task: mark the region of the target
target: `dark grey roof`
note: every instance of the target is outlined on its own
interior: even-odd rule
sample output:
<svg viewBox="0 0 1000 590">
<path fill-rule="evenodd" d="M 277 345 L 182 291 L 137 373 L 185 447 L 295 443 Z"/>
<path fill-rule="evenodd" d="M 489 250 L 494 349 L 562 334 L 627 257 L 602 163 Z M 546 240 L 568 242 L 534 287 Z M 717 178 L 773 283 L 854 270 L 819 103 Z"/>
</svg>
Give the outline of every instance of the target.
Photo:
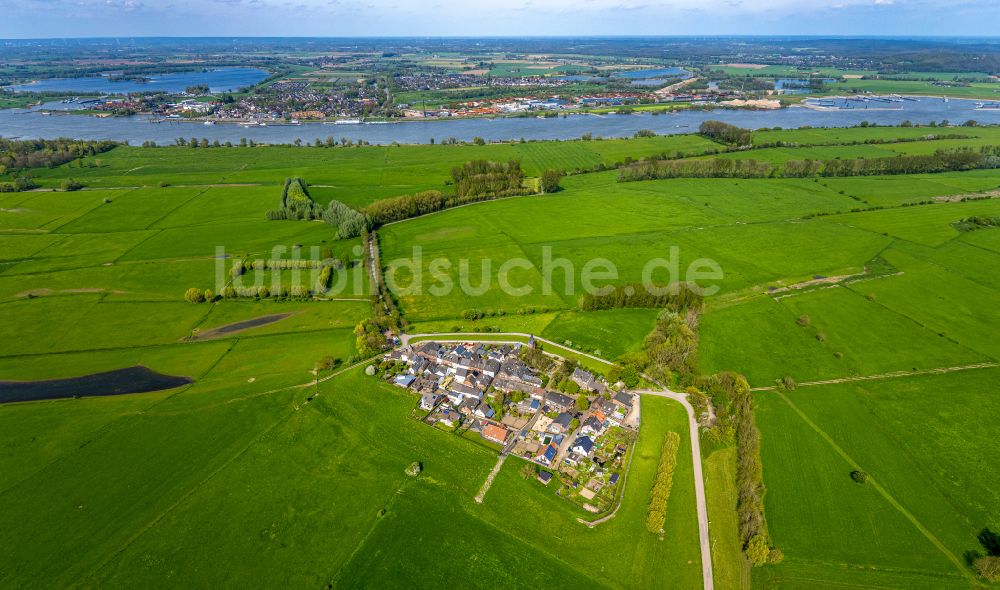
<svg viewBox="0 0 1000 590">
<path fill-rule="evenodd" d="M 594 443 L 590 437 L 586 436 L 582 436 L 577 438 L 574 442 L 572 446 L 574 448 L 581 447 L 584 451 L 589 453 L 593 447 Z"/>
<path fill-rule="evenodd" d="M 568 396 L 557 392 L 547 392 L 545 398 L 548 403 L 568 407 L 574 403 L 574 400 Z"/>
</svg>

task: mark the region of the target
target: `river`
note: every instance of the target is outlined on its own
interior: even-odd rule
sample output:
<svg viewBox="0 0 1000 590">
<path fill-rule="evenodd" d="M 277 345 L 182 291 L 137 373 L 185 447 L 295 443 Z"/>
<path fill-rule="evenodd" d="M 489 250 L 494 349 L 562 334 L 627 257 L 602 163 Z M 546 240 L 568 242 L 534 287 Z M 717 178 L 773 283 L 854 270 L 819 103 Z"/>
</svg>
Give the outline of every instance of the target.
<svg viewBox="0 0 1000 590">
<path fill-rule="evenodd" d="M 103 118 L 81 115 L 43 115 L 39 109 L 80 108 L 55 102 L 31 109 L 0 109 L 0 136 L 8 138 L 45 138 L 64 137 L 119 140 L 137 144 L 147 141 L 170 145 L 179 137 L 238 142 L 243 137 L 262 143 L 291 143 L 298 139 L 307 142 L 328 137 L 367 141 L 374 144 L 439 142 L 450 137 L 467 141 L 479 136 L 488 141 L 574 139 L 587 133 L 605 137 L 627 137 L 646 128 L 660 134 L 693 133 L 702 121 L 713 119 L 752 129 L 775 127 L 794 128 L 804 126 L 827 127 L 848 127 L 867 121 L 884 125 L 896 125 L 906 120 L 920 125 L 946 119 L 955 125 L 973 119 L 985 124 L 1000 124 L 1000 109 L 978 109 L 974 100 L 921 98 L 893 103 L 855 103 L 851 109 L 817 109 L 802 107 L 757 111 L 732 109 L 692 110 L 656 116 L 647 113 L 627 115 L 597 115 L 569 114 L 553 118 L 450 119 L 369 124 L 340 125 L 313 123 L 246 128 L 235 124 L 205 125 L 199 122 L 166 121 L 157 123 L 149 116 Z"/>
</svg>

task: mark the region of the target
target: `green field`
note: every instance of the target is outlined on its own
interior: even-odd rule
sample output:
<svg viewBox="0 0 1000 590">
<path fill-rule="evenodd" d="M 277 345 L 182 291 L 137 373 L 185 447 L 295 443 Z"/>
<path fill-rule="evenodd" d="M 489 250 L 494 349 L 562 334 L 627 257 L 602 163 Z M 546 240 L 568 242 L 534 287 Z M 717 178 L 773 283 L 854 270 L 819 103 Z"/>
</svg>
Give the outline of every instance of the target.
<svg viewBox="0 0 1000 590">
<path fill-rule="evenodd" d="M 930 373 L 1000 361 L 1000 229 L 960 232 L 952 224 L 969 216 L 1000 217 L 997 198 L 950 202 L 952 196 L 996 197 L 997 170 L 854 178 L 693 178 L 617 183 L 617 171 L 583 171 L 657 153 L 702 157 L 723 147 L 698 135 L 638 139 L 419 146 L 200 148 L 120 148 L 70 164 L 35 171 L 42 190 L 0 196 L 0 381 L 66 378 L 140 365 L 195 382 L 156 393 L 0 405 L 0 563 L 1 587 L 411 587 L 700 588 L 701 568 L 686 412 L 670 399 L 643 397 L 642 425 L 621 509 L 613 519 L 591 530 L 575 520 L 589 515 L 519 471 L 520 459 L 508 459 L 482 504 L 472 500 L 496 461 L 496 449 L 413 421 L 416 396 L 352 369 L 333 377 L 313 370 L 325 356 L 345 362 L 356 354 L 354 326 L 372 316 L 362 239 L 336 240 L 336 229 L 320 221 L 267 221 L 286 177 L 302 176 L 318 204 L 338 200 L 354 207 L 429 188 L 451 194 L 450 168 L 473 159 L 520 160 L 528 178 L 550 169 L 568 171 L 558 192 L 481 202 L 378 228 L 382 268 L 409 332 L 458 339 L 526 341 L 529 333 L 554 342 L 543 347 L 603 374 L 617 357 L 641 353 L 659 309 L 580 310 L 584 268 L 616 271 L 593 279 L 594 287 L 640 281 L 675 282 L 712 261 L 720 270 L 695 326 L 701 372 L 735 370 L 761 389 L 788 375 L 799 389 L 755 392 L 762 449 L 767 528 L 785 562 L 752 570 L 740 552 L 735 448 L 702 442 L 716 588 L 972 588 L 974 572 L 964 560 L 981 528 L 999 529 L 995 368 Z M 805 158 L 886 157 L 1000 143 L 998 127 L 953 128 L 966 139 L 930 139 L 941 128 L 870 128 L 758 131 L 754 148 L 726 154 L 776 163 Z M 338 297 L 288 300 L 241 298 L 190 305 L 183 296 L 192 287 L 220 292 L 233 263 L 326 252 L 350 262 L 332 277 L 344 285 Z M 645 530 L 646 505 L 666 431 L 683 435 L 662 541 Z M 242 284 L 310 284 L 310 272 L 248 270 Z M 219 328 L 271 316 L 278 321 L 230 332 Z M 885 375 L 893 378 L 810 386 L 813 381 Z M 51 190 L 72 175 L 87 186 L 78 192 Z M 864 486 L 849 477 L 859 466 L 873 476 Z M 415 460 L 426 468 L 416 479 L 402 473 Z M 455 287 L 442 295 L 430 289 L 449 281 Z"/>
<path fill-rule="evenodd" d="M 997 370 L 979 370 L 936 376 L 913 377 L 877 383 L 815 387 L 785 394 L 765 393 L 758 396 L 760 428 L 766 433 L 763 445 L 770 531 L 786 553 L 786 563 L 754 576 L 762 587 L 815 587 L 821 578 L 835 588 L 834 581 L 933 588 L 968 587 L 968 574 L 963 557 L 966 551 L 982 550 L 975 536 L 985 527 L 996 528 L 1000 515 L 995 483 L 997 442 L 990 418 L 998 401 L 992 392 Z M 865 469 L 879 486 L 856 484 L 849 476 L 851 469 Z"/>
</svg>

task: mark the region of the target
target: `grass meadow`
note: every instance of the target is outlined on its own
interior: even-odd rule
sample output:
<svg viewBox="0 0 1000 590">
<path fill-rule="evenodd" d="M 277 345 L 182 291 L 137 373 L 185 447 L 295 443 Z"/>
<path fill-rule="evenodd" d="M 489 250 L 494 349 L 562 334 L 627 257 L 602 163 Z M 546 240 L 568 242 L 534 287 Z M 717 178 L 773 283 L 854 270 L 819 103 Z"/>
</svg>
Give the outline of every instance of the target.
<svg viewBox="0 0 1000 590">
<path fill-rule="evenodd" d="M 422 425 L 409 417 L 417 398 L 352 370 L 317 385 L 313 368 L 322 357 L 346 359 L 355 353 L 354 325 L 370 316 L 367 276 L 360 265 L 342 272 L 348 300 L 306 301 L 235 300 L 190 305 L 182 299 L 187 288 L 213 289 L 235 260 L 315 248 L 360 261 L 361 239 L 339 241 L 323 222 L 266 221 L 286 176 L 303 176 L 320 204 L 337 199 L 357 208 L 382 198 L 431 189 L 446 191 L 451 167 L 473 159 L 519 159 L 530 177 L 550 168 L 572 171 L 665 152 L 695 157 L 722 147 L 697 135 L 612 140 L 421 146 L 198 148 L 122 148 L 36 174 L 43 190 L 0 194 L 0 381 L 66 378 L 139 365 L 195 380 L 189 386 L 153 393 L 0 405 L 0 587 L 393 587 L 479 586 L 581 588 L 699 588 L 701 573 L 691 462 L 678 462 L 663 541 L 644 529 L 646 501 L 666 431 L 682 434 L 680 457 L 690 456 L 686 413 L 672 400 L 644 398 L 642 427 L 621 510 L 615 518 L 591 530 L 575 521 L 586 514 L 519 472 L 519 460 L 508 459 L 481 506 L 472 500 L 497 457 L 489 447 Z M 645 309 L 581 312 L 579 272 L 592 260 L 607 259 L 618 272 L 595 285 L 639 281 L 649 260 L 675 258 L 679 272 L 710 259 L 722 268 L 699 324 L 699 355 L 702 371 L 740 370 L 757 387 L 788 375 L 801 382 L 997 361 L 1000 230 L 957 231 L 951 223 L 972 215 L 1000 216 L 996 199 L 906 206 L 938 197 L 996 190 L 997 171 L 836 179 L 679 179 L 618 183 L 615 170 L 565 176 L 559 193 L 484 202 L 386 226 L 378 230 L 384 269 L 411 333 L 526 332 L 609 359 L 640 350 L 658 312 Z M 965 559 L 982 527 L 998 528 L 995 368 L 757 393 L 769 531 L 786 562 L 750 572 L 739 551 L 733 448 L 706 449 L 704 458 L 717 588 L 973 587 Z M 1000 142 L 996 128 L 961 128 L 968 140 L 930 140 L 928 127 L 758 131 L 757 143 L 786 145 L 730 154 L 778 162 L 807 157 L 878 157 Z M 477 296 L 428 293 L 443 276 L 458 286 L 464 263 Z M 528 295 L 512 295 L 498 286 L 499 265 L 516 257 L 530 262 L 507 276 Z M 210 332 L 230 324 L 281 314 L 280 321 L 235 332 Z M 813 278 L 857 275 L 840 284 L 778 290 Z M 76 193 L 50 190 L 72 175 L 87 186 Z M 860 465 L 877 485 L 857 485 L 848 474 Z M 287 279 L 290 272 L 252 272 L 247 280 Z M 607 365 L 552 346 L 600 373 Z M 415 480 L 402 472 L 414 460 L 426 470 Z M 657 269 L 651 277 L 658 282 L 685 278 Z M 414 267 L 423 271 L 422 290 L 412 284 Z M 430 274 L 434 259 L 451 265 Z"/>
<path fill-rule="evenodd" d="M 975 537 L 985 526 L 995 530 L 999 518 L 994 455 L 998 450 L 991 422 L 997 400 L 992 391 L 998 370 L 989 369 L 875 382 L 814 387 L 781 394 L 770 392 L 759 394 L 759 424 L 762 429 L 769 530 L 786 555 L 786 563 L 762 571 L 754 579 L 765 587 L 811 587 L 820 580 L 861 582 L 867 585 L 896 584 L 930 588 L 969 587 L 969 571 L 964 560 L 967 551 L 983 551 Z M 849 476 L 851 469 L 865 469 L 879 486 L 856 484 Z"/>
</svg>

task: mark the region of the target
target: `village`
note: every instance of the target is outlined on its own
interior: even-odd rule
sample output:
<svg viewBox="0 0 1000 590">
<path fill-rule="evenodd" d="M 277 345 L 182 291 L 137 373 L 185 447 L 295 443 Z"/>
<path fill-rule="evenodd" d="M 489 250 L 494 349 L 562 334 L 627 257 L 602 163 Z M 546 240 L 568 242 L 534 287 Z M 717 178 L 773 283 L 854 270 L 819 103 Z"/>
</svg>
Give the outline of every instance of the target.
<svg viewBox="0 0 1000 590">
<path fill-rule="evenodd" d="M 573 89 L 569 80 L 553 77 L 538 76 L 486 78 L 457 74 L 403 76 L 393 78 L 392 86 L 396 92 L 388 91 L 383 81 L 371 80 L 366 83 L 352 80 L 345 84 L 316 86 L 310 81 L 295 79 L 278 81 L 249 92 L 235 93 L 186 92 L 179 95 L 137 94 L 78 100 L 81 111 L 101 117 L 146 114 L 155 122 L 166 120 L 188 120 L 207 124 L 228 123 L 246 126 L 292 124 L 308 121 L 341 124 L 381 120 L 522 116 L 550 117 L 577 112 L 626 112 L 638 105 L 673 104 L 669 109 L 691 106 L 777 108 L 782 105 L 774 98 L 747 100 L 751 94 L 713 84 L 696 88 L 697 78 L 688 78 L 659 88 L 636 86 Z M 445 101 L 439 100 L 402 102 L 395 95 L 411 90 L 417 93 L 457 88 L 484 88 L 488 90 L 513 90 L 512 95 Z"/>
<path fill-rule="evenodd" d="M 428 341 L 399 347 L 386 354 L 374 374 L 420 397 L 413 415 L 428 425 L 480 442 L 504 455 L 527 461 L 521 472 L 547 486 L 555 480 L 556 493 L 592 513 L 605 512 L 614 504 L 640 424 L 639 396 L 621 390 L 621 384 L 609 386 L 602 378 L 578 366 L 575 362 L 542 353 L 533 337 L 526 343 L 443 343 Z"/>
</svg>

